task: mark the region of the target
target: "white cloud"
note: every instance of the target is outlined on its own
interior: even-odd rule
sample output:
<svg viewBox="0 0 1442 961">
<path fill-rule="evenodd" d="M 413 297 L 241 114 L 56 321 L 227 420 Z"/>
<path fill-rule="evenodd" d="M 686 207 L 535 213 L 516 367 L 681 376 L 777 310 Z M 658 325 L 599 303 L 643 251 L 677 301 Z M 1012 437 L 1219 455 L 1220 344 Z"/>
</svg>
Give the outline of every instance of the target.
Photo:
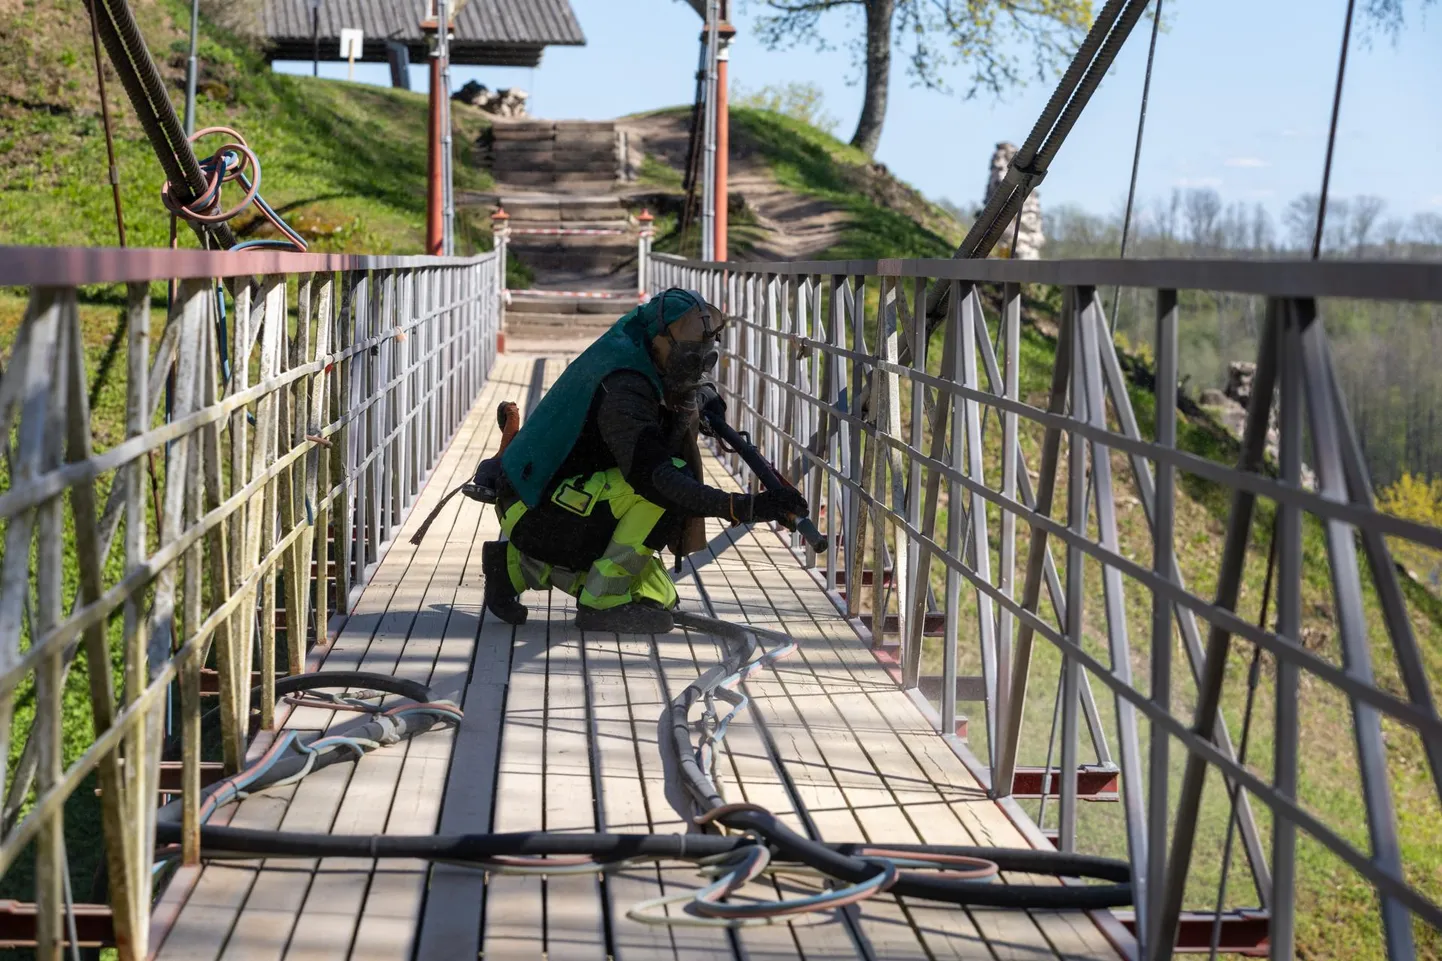
<svg viewBox="0 0 1442 961">
<path fill-rule="evenodd" d="M 1189 178 L 1183 177 L 1174 181 L 1174 186 L 1184 188 L 1217 188 L 1221 186 L 1222 182 L 1221 178 L 1213 177 L 1207 177 Z"/>
<path fill-rule="evenodd" d="M 1432 195 L 1428 200 L 1428 204 L 1432 206 L 1437 206 L 1442 207 L 1442 194 Z"/>
<path fill-rule="evenodd" d="M 1269 166 L 1268 162 L 1259 158 L 1251 157 L 1234 157 L 1224 161 L 1225 166 L 1236 168 L 1263 168 Z"/>
<path fill-rule="evenodd" d="M 1271 189 L 1255 189 L 1246 191 L 1242 194 L 1248 198 L 1259 200 L 1269 198 L 1275 195 L 1275 191 Z"/>
</svg>

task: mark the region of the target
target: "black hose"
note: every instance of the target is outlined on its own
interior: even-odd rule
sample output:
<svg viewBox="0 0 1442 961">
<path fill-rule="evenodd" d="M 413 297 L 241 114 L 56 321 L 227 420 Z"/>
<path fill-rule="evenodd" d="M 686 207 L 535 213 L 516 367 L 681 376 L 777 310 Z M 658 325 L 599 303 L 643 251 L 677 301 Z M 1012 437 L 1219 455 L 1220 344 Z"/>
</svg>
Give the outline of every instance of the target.
<svg viewBox="0 0 1442 961">
<path fill-rule="evenodd" d="M 1133 904 L 1130 867 L 1123 861 L 1047 851 L 991 851 L 986 848 L 966 851 L 993 861 L 1005 869 L 1093 878 L 1115 882 L 1107 885 L 1004 885 L 904 872 L 889 890 L 897 894 L 950 903 L 1002 907 L 1100 909 Z M 861 847 L 894 847 L 890 845 L 830 845 L 800 835 L 763 808 L 739 806 L 718 813 L 713 820 L 733 830 L 751 832 L 764 839 L 781 859 L 803 863 L 831 877 L 855 883 L 873 878 L 876 864 L 849 853 Z M 755 649 L 754 639 L 738 645 L 729 634 L 721 637 L 728 651 L 722 662 L 691 683 L 670 703 L 667 748 L 671 751 L 684 789 L 704 811 L 714 811 L 723 804 L 720 794 L 695 758 L 690 739 L 689 708 L 749 662 Z M 1025 858 L 1026 867 L 1005 868 L 1002 861 L 1013 855 Z M 903 845 L 899 847 L 920 852 L 948 850 L 926 845 Z"/>
<path fill-rule="evenodd" d="M 435 697 L 426 685 L 400 677 L 366 672 L 337 671 L 309 673 L 278 679 L 275 684 L 276 695 L 331 688 L 370 688 L 423 703 L 434 702 Z M 308 769 L 313 772 L 333 764 L 354 759 L 354 753 L 337 750 L 316 756 L 301 751 L 276 761 L 258 778 L 245 787 L 248 792 L 256 791 Z M 428 731 L 440 721 L 435 715 L 421 714 L 416 716 L 390 718 L 384 722 L 374 718 L 347 732 L 345 736 L 362 740 L 383 741 L 392 737 L 409 738 Z M 179 821 L 182 811 L 182 800 L 177 798 L 158 809 L 158 822 Z M 205 786 L 200 795 L 201 802 L 226 786 L 224 781 Z M 252 699 L 260 697 L 263 688 L 257 687 L 251 691 Z"/>
<path fill-rule="evenodd" d="M 977 848 L 946 848 L 924 845 L 900 846 L 919 852 L 963 852 L 995 862 L 1001 870 L 1015 870 L 1110 880 L 1117 883 L 1085 886 L 994 884 L 989 881 L 968 881 L 902 871 L 889 893 L 950 903 L 993 907 L 1090 910 L 1125 906 L 1134 903 L 1129 867 L 1125 862 L 1056 852 Z M 765 839 L 781 859 L 802 863 L 844 881 L 855 883 L 875 877 L 876 865 L 846 852 L 874 846 L 893 850 L 899 847 L 888 844 L 866 845 L 835 845 L 814 841 L 796 833 L 769 812 L 749 809 L 722 815 L 716 819 L 732 829 L 751 831 Z M 1029 867 L 1009 867 L 1004 863 L 1011 854 L 1023 855 Z"/>
<path fill-rule="evenodd" d="M 778 860 L 804 864 L 831 877 L 855 883 L 875 876 L 875 861 L 863 859 L 866 848 L 877 848 L 925 855 L 961 855 L 991 860 L 1001 870 L 1093 879 L 1112 883 L 1092 885 L 1012 885 L 903 872 L 890 890 L 895 894 L 947 903 L 1008 908 L 1065 909 L 1101 909 L 1133 904 L 1129 865 L 1117 860 L 1062 852 L 914 844 L 828 844 L 801 836 L 764 809 L 746 806 L 717 811 L 724 801 L 697 761 L 690 741 L 688 709 L 750 661 L 758 645 L 755 631 L 720 624 L 727 651 L 724 661 L 687 686 L 670 705 L 666 747 L 674 755 L 686 790 L 705 811 L 716 811 L 714 821 L 743 834 L 629 835 L 531 832 L 442 836 L 341 835 L 269 831 L 201 825 L 201 856 L 249 855 L 258 856 L 400 858 L 438 861 L 483 862 L 500 856 L 587 855 L 602 863 L 636 858 L 699 859 L 732 852 L 758 842 L 766 843 Z M 277 694 L 322 688 L 368 686 L 424 701 L 433 700 L 429 688 L 410 680 L 361 672 L 325 672 L 288 677 L 276 683 Z M 320 757 L 304 754 L 277 761 L 245 789 L 254 791 L 300 771 L 308 762 L 313 769 L 351 757 L 336 750 Z M 161 809 L 156 829 L 157 841 L 176 844 L 182 840 L 182 825 L 177 822 L 178 801 Z M 373 720 L 351 736 L 366 737 L 383 726 Z M 414 719 L 418 730 L 427 730 L 436 718 L 425 714 Z M 391 723 L 410 724 L 400 717 Z M 222 785 L 208 787 L 207 795 Z"/>
<path fill-rule="evenodd" d="M 724 400 L 712 385 L 703 385 L 700 392 L 702 396 L 700 412 L 708 433 L 720 439 L 724 445 L 738 453 L 767 490 L 780 490 L 790 486 L 748 439 L 733 429 L 724 419 L 726 408 Z M 795 515 L 787 525 L 802 535 L 817 553 L 827 551 L 828 542 L 807 515 Z"/>
<path fill-rule="evenodd" d="M 372 689 L 424 703 L 433 699 L 433 695 L 425 684 L 390 675 L 355 671 L 327 671 L 294 675 L 276 680 L 274 690 L 277 696 L 312 690 L 336 688 L 357 688 Z M 251 688 L 250 697 L 252 702 L 258 701 L 265 691 L 261 685 Z M 221 709 L 217 705 L 201 716 L 202 723 L 217 715 Z"/>
<path fill-rule="evenodd" d="M 505 856 L 588 855 L 603 863 L 639 858 L 695 860 L 731 853 L 758 843 L 749 835 L 564 833 L 528 832 L 439 836 L 383 835 L 339 835 L 201 826 L 202 857 L 237 855 L 308 858 L 338 857 L 482 862 Z M 802 863 L 845 880 L 861 881 L 875 874 L 875 865 L 855 855 L 872 847 L 917 854 L 978 857 L 994 862 L 1000 870 L 1091 878 L 1114 883 L 1088 886 L 1010 885 L 903 873 L 891 893 L 948 903 L 1011 908 L 1066 909 L 1101 909 L 1132 904 L 1130 874 L 1125 862 L 1092 856 L 1023 849 L 911 844 L 826 844 L 800 837 L 770 816 L 749 810 L 721 820 L 748 821 L 780 860 Z M 157 823 L 157 841 L 180 843 L 182 827 L 174 821 Z"/>
<path fill-rule="evenodd" d="M 645 857 L 688 859 L 711 857 L 754 845 L 755 839 L 738 835 L 728 836 L 700 834 L 644 835 L 639 834 L 518 832 L 509 834 L 429 835 L 339 835 L 261 830 L 216 826 L 201 827 L 201 850 L 213 853 L 244 853 L 264 856 L 398 858 L 430 860 L 487 860 L 498 856 L 589 855 L 603 861 Z M 157 825 L 157 841 L 177 843 L 181 840 L 181 826 L 173 822 Z"/>
</svg>

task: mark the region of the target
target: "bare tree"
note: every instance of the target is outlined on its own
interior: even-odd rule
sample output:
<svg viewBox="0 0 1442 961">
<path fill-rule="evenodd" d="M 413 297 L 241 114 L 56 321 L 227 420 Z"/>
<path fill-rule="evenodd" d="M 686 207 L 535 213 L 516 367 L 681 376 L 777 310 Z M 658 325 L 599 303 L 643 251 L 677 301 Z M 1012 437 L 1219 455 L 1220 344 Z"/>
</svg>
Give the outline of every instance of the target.
<svg viewBox="0 0 1442 961">
<path fill-rule="evenodd" d="M 1415 241 L 1425 245 L 1442 246 L 1442 214 L 1431 212 L 1416 213 L 1412 218 L 1409 227 L 1409 232 Z"/>
<path fill-rule="evenodd" d="M 1217 246 L 1217 222 L 1222 210 L 1222 201 L 1216 190 L 1209 188 L 1191 188 L 1184 194 L 1183 211 L 1186 220 L 1187 240 L 1195 247 L 1203 251 Z"/>
<path fill-rule="evenodd" d="M 1362 257 L 1377 220 L 1385 207 L 1385 202 L 1382 198 L 1371 195 L 1362 195 L 1351 199 L 1349 206 L 1349 217 L 1347 221 L 1348 238 L 1356 257 Z"/>
<path fill-rule="evenodd" d="M 950 92 L 946 68 L 962 64 L 968 72 L 966 98 L 982 93 L 996 94 L 1033 78 L 1043 79 L 1063 64 L 1090 22 L 1090 0 L 757 0 L 768 12 L 756 21 L 762 41 L 773 50 L 808 43 L 824 50 L 829 45 L 819 27 L 824 15 L 838 11 L 851 13 L 862 29 L 850 45 L 864 74 L 863 104 L 851 144 L 871 155 L 879 144 L 887 107 L 892 47 L 902 47 L 912 81 L 928 89 Z"/>
<path fill-rule="evenodd" d="M 1283 214 L 1283 220 L 1291 246 L 1304 251 L 1311 249 L 1316 231 L 1319 207 L 1318 194 L 1308 193 L 1295 198 L 1288 205 Z M 1329 195 L 1321 251 L 1345 249 L 1347 244 L 1350 203 L 1344 198 Z"/>
<path fill-rule="evenodd" d="M 1270 250 L 1273 240 L 1273 229 L 1271 219 L 1265 207 L 1258 202 L 1253 208 L 1250 232 L 1250 247 L 1254 254 L 1261 254 Z"/>
</svg>

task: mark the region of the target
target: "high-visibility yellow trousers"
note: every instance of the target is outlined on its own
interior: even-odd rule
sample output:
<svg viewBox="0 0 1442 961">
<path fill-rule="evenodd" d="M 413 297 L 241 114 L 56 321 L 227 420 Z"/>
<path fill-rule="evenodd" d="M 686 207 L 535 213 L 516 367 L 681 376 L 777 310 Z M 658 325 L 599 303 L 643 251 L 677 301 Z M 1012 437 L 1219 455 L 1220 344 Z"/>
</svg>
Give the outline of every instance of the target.
<svg viewBox="0 0 1442 961">
<path fill-rule="evenodd" d="M 507 568 L 515 591 L 556 588 L 576 598 L 581 605 L 595 609 L 608 609 L 639 600 L 650 600 L 669 610 L 678 604 L 677 592 L 661 558 L 646 542 L 666 512 L 663 507 L 642 497 L 625 480 L 617 467 L 583 478 L 574 478 L 567 484 L 585 513 L 572 511 L 582 517 L 594 519 L 594 523 L 615 526 L 604 552 L 584 570 L 570 569 L 525 555 L 512 543 L 507 543 Z M 508 539 L 519 521 L 529 512 L 525 504 L 518 500 L 501 514 L 501 532 Z M 564 483 L 552 498 L 552 504 L 570 510 L 561 495 Z"/>
</svg>

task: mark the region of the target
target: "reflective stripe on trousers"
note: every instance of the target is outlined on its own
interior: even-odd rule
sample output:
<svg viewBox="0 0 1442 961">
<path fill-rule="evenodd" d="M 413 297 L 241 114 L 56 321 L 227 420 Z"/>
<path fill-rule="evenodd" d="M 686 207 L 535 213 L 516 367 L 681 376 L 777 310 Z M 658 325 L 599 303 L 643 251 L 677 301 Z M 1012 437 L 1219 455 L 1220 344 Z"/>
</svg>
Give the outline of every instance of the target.
<svg viewBox="0 0 1442 961">
<path fill-rule="evenodd" d="M 515 591 L 556 588 L 578 599 L 580 604 L 595 609 L 607 609 L 644 598 L 671 609 L 679 602 L 676 591 L 663 562 L 645 542 L 664 514 L 664 508 L 645 499 L 626 482 L 617 467 L 605 472 L 605 487 L 594 510 L 606 505 L 617 523 L 605 551 L 584 574 L 547 564 L 523 554 L 511 544 L 507 550 L 507 567 Z M 518 500 L 501 519 L 502 534 L 507 537 L 528 509 Z"/>
</svg>

